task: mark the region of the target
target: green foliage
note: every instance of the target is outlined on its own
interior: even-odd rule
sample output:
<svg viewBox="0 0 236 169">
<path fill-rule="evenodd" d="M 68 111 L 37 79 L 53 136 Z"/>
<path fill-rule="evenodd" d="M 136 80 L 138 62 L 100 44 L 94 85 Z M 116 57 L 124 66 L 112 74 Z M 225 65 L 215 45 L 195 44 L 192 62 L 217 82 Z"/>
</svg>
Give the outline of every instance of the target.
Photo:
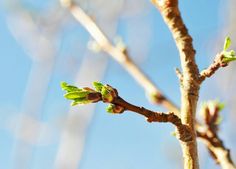
<svg viewBox="0 0 236 169">
<path fill-rule="evenodd" d="M 83 91 L 75 91 L 69 92 L 64 95 L 65 98 L 73 100 L 74 99 L 79 98 L 83 98 L 87 96 L 90 92 L 89 91 L 85 91 L 81 90 Z"/>
<path fill-rule="evenodd" d="M 224 55 L 223 62 L 228 63 L 232 61 L 236 60 L 236 58 L 235 51 L 233 50 L 229 51 L 224 51 L 223 54 Z"/>
<path fill-rule="evenodd" d="M 62 82 L 61 84 L 61 88 L 67 92 L 64 95 L 65 98 L 69 100 L 73 100 L 74 101 L 70 104 L 73 106 L 80 104 L 86 104 L 96 102 L 100 100 L 101 99 L 101 95 L 97 92 L 92 89 L 88 88 L 77 88 L 76 86 L 70 85 L 65 82 Z"/>
<path fill-rule="evenodd" d="M 115 106 L 116 105 L 110 104 L 109 104 L 106 109 L 107 112 L 110 113 L 114 113 L 113 110 Z"/>
<path fill-rule="evenodd" d="M 109 104 L 106 109 L 106 110 L 108 113 L 117 114 L 123 113 L 124 109 L 124 107 L 118 105 L 110 104 Z"/>
<path fill-rule="evenodd" d="M 80 104 L 88 104 L 92 102 L 85 97 L 82 98 L 78 98 L 74 99 L 72 103 L 71 102 L 71 106 L 74 106 Z"/>
<path fill-rule="evenodd" d="M 72 100 L 74 101 L 70 104 L 73 106 L 80 104 L 85 104 L 97 102 L 102 100 L 103 102 L 112 103 L 113 100 L 118 97 L 118 93 L 117 93 L 116 89 L 115 89 L 108 85 L 103 85 L 102 83 L 98 82 L 94 82 L 93 85 L 95 89 L 96 90 L 91 89 L 87 87 L 83 88 L 77 88 L 76 86 L 70 85 L 65 82 L 62 82 L 61 84 L 61 88 L 66 91 L 65 95 L 63 96 L 67 99 Z M 112 113 L 121 113 L 125 110 L 124 109 L 122 106 L 111 104 L 109 104 L 107 108 L 106 107 L 107 112 Z"/>
<path fill-rule="evenodd" d="M 61 88 L 66 91 L 69 92 L 75 91 L 79 91 L 82 89 L 80 89 L 75 86 L 70 85 L 65 82 L 61 82 Z"/>
<path fill-rule="evenodd" d="M 93 85 L 96 91 L 101 93 L 103 101 L 106 102 L 110 103 L 110 101 L 111 103 L 113 99 L 118 96 L 117 92 L 115 91 L 117 90 L 108 85 L 103 85 L 102 83 L 98 82 L 94 82 Z"/>
<path fill-rule="evenodd" d="M 225 51 L 229 48 L 231 44 L 231 40 L 230 37 L 227 36 L 225 39 L 224 45 L 224 49 L 223 50 Z"/>
<path fill-rule="evenodd" d="M 230 37 L 226 37 L 224 44 L 224 47 L 222 52 L 223 56 L 222 62 L 223 61 L 224 63 L 228 63 L 232 61 L 236 60 L 236 55 L 234 50 L 227 51 L 229 48 L 231 44 L 231 40 Z"/>
<path fill-rule="evenodd" d="M 95 89 L 97 92 L 101 92 L 104 85 L 102 83 L 98 82 L 93 82 L 93 85 Z"/>
</svg>

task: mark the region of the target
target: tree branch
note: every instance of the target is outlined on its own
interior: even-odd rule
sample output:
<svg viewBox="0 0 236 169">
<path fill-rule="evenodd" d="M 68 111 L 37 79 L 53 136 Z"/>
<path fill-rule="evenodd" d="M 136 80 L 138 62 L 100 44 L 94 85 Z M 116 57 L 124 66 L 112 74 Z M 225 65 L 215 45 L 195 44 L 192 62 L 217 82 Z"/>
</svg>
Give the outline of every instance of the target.
<svg viewBox="0 0 236 169">
<path fill-rule="evenodd" d="M 217 54 L 213 62 L 207 69 L 203 70 L 200 74 L 200 79 L 199 77 L 200 82 L 202 82 L 207 78 L 211 77 L 220 67 L 225 67 L 229 64 L 224 62 L 223 61 L 224 55 L 222 53 L 218 53 L 220 54 Z"/>
<path fill-rule="evenodd" d="M 221 165 L 222 169 L 236 169 L 236 167 L 233 162 L 231 158 L 230 151 L 224 145 L 223 141 L 219 138 L 218 134 L 219 126 L 219 120 L 220 116 L 219 114 L 222 109 L 223 109 L 223 105 L 220 103 L 216 101 L 211 101 L 206 103 L 202 106 L 200 114 L 203 116 L 204 121 L 203 125 L 198 123 L 197 128 L 197 135 L 203 142 L 207 147 L 210 153 L 217 163 Z"/>
<path fill-rule="evenodd" d="M 125 110 L 128 110 L 137 113 L 146 117 L 148 122 L 167 122 L 171 123 L 176 126 L 178 132 L 178 136 L 181 141 L 186 142 L 190 142 L 192 141 L 192 137 L 191 133 L 189 129 L 190 128 L 183 124 L 182 125 L 181 119 L 172 112 L 167 114 L 165 113 L 158 112 L 154 112 L 143 107 L 139 107 L 131 104 L 119 97 L 118 96 L 115 100 L 110 103 L 124 107 Z"/>
<path fill-rule="evenodd" d="M 109 103 L 109 106 L 107 107 L 107 111 L 111 113 L 117 114 L 121 114 L 125 111 L 131 111 L 138 114 L 142 115 L 146 117 L 148 122 L 167 122 L 171 123 L 176 126 L 177 131 L 177 135 L 179 139 L 183 142 L 191 142 L 192 140 L 192 134 L 190 128 L 182 123 L 180 118 L 172 112 L 167 114 L 160 112 L 155 112 L 145 108 L 134 105 L 126 101 L 119 96 L 117 90 L 114 88 L 108 85 L 104 85 L 100 83 L 96 82 L 94 82 L 94 86 L 96 90 L 96 91 L 87 87 L 83 88 L 78 88 L 75 86 L 68 85 L 67 83 L 63 82 L 61 85 L 62 89 L 66 91 L 67 93 L 63 96 L 69 100 L 73 100 L 72 105 L 83 104 L 95 103 L 101 101 L 105 103 Z"/>
<path fill-rule="evenodd" d="M 217 54 L 212 64 L 206 69 L 201 72 L 200 75 L 199 79 L 200 83 L 204 81 L 207 77 L 211 77 L 220 67 L 224 67 L 228 65 L 229 62 L 236 60 L 236 54 L 234 50 L 227 50 L 229 49 L 231 45 L 231 41 L 230 37 L 226 37 L 224 44 L 223 51 Z"/>
<path fill-rule="evenodd" d="M 145 75 L 129 56 L 127 50 L 123 51 L 116 47 L 110 42 L 106 36 L 100 29 L 97 25 L 79 6 L 75 4 L 70 0 L 62 0 L 62 5 L 68 8 L 71 13 L 75 18 L 89 33 L 95 40 L 104 52 L 108 53 L 111 57 L 124 67 L 131 75 L 145 90 L 151 97 L 152 101 L 157 104 L 161 104 L 163 106 L 167 109 L 176 113 L 177 114 L 179 114 L 179 110 L 178 106 L 177 106 L 164 95 L 162 93 L 150 79 L 147 75 Z"/>
<path fill-rule="evenodd" d="M 187 29 L 182 19 L 178 6 L 178 0 L 152 0 L 153 4 L 158 8 L 165 22 L 169 28 L 175 41 L 177 47 L 179 51 L 183 75 L 181 87 L 181 116 L 182 122 L 190 127 L 193 137 L 193 142 L 187 143 L 181 143 L 184 159 L 184 169 L 197 169 L 199 168 L 197 148 L 195 125 L 194 126 L 195 119 L 196 107 L 198 99 L 200 85 L 199 80 L 199 71 L 195 61 L 195 51 L 192 44 L 192 38 L 189 34 Z"/>
<path fill-rule="evenodd" d="M 213 153 L 213 157 L 216 161 L 217 163 L 221 165 L 222 169 L 236 169 L 236 167 L 233 162 L 230 155 L 230 150 L 225 147 L 222 141 L 218 136 L 216 133 L 212 133 L 212 132 L 208 130 L 204 132 L 197 132 L 197 136 L 203 141 L 206 146 L 207 144 L 207 146 L 211 153 Z"/>
</svg>

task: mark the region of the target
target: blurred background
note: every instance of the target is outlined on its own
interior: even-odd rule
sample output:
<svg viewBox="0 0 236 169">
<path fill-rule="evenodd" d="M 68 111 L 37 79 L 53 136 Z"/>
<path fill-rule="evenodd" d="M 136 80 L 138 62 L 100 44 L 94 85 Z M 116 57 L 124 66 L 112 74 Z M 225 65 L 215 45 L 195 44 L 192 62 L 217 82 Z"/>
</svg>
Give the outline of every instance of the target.
<svg viewBox="0 0 236 169">
<path fill-rule="evenodd" d="M 111 85 L 118 89 L 121 96 L 129 102 L 155 110 L 166 111 L 160 106 L 152 105 L 147 98 L 144 91 L 128 73 L 105 53 L 91 51 L 92 39 L 83 27 L 72 16 L 69 11 L 61 7 L 59 1 L 55 0 L 48 1 L 32 0 L 2 0 L 0 4 L 0 114 L 0 169 L 144 169 L 154 169 L 158 168 L 171 169 L 182 169 L 182 156 L 180 146 L 177 139 L 170 133 L 174 131 L 173 126 L 168 124 L 147 123 L 143 117 L 128 112 L 121 115 L 112 115 L 105 112 L 106 105 L 101 103 L 82 106 L 71 107 L 69 101 L 63 98 L 63 92 L 60 87 L 60 82 L 64 81 L 81 86 L 91 86 L 93 81 L 100 81 Z M 180 66 L 179 56 L 173 40 L 159 13 L 148 0 L 118 0 L 114 1 L 104 0 L 77 0 L 76 2 L 87 14 L 93 18 L 113 43 L 120 36 L 127 46 L 131 57 L 141 68 L 176 104 L 180 105 L 180 99 L 179 84 L 174 69 Z M 194 40 L 194 45 L 197 51 L 196 59 L 200 69 L 206 68 L 212 61 L 216 53 L 222 50 L 224 39 L 227 34 L 231 37 L 234 49 L 236 49 L 236 0 L 225 1 L 221 0 L 180 1 L 180 7 L 183 18 Z M 236 134 L 235 125 L 236 115 L 235 111 L 236 89 L 236 62 L 226 68 L 219 70 L 214 77 L 205 81 L 201 89 L 199 107 L 202 101 L 217 99 L 225 103 L 226 107 L 222 113 L 223 120 L 220 129 L 220 137 L 224 140 L 226 147 L 231 149 L 233 160 L 236 161 Z M 204 145 L 199 142 L 200 166 L 205 169 L 219 168 L 211 158 Z"/>
</svg>

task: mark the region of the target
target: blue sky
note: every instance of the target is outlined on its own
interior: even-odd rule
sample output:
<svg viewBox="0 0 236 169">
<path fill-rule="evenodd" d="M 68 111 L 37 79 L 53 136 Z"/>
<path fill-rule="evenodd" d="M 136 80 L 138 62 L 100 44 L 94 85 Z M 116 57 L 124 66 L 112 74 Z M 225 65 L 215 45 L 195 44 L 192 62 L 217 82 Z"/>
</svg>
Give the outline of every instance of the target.
<svg viewBox="0 0 236 169">
<path fill-rule="evenodd" d="M 94 116 L 88 129 L 83 157 L 79 169 L 139 169 L 146 168 L 150 169 L 161 168 L 170 169 L 177 168 L 181 168 L 181 151 L 177 140 L 170 134 L 173 130 L 173 126 L 166 124 L 150 124 L 146 122 L 144 118 L 128 112 L 122 115 L 112 115 L 105 113 L 105 104 L 98 103 Z M 13 161 L 13 156 L 12 151 L 16 142 L 15 138 L 5 127 L 8 120 L 20 112 L 29 73 L 32 66 L 32 62 L 23 48 L 14 38 L 10 32 L 6 21 L 9 14 L 5 8 L 1 4 L 0 13 L 0 54 L 1 58 L 0 67 L 0 75 L 1 79 L 0 88 L 0 145 L 1 149 L 0 156 L 0 169 L 11 169 Z M 142 63 L 138 63 L 140 66 L 166 94 L 174 100 L 178 105 L 180 95 L 178 85 L 178 81 L 174 72 L 174 67 L 180 67 L 178 55 L 175 45 L 170 33 L 157 10 L 150 3 L 149 9 L 145 17 L 151 18 L 153 32 L 148 51 L 148 56 Z M 221 2 L 212 0 L 207 1 L 203 0 L 197 1 L 180 1 L 180 7 L 184 20 L 194 40 L 194 45 L 197 51 L 196 59 L 201 69 L 207 66 L 210 62 L 209 55 L 215 54 L 209 49 L 216 44 L 207 44 L 213 40 L 224 26 L 224 22 L 219 15 Z M 151 109 L 164 111 L 164 109 L 153 105 L 149 103 L 142 89 L 122 67 L 112 60 L 109 60 L 109 65 L 103 81 L 112 85 L 118 89 L 122 97 L 133 103 L 147 107 Z M 45 98 L 39 120 L 50 124 L 53 119 L 64 115 L 68 109 L 68 101 L 62 98 L 63 94 L 59 86 L 60 81 L 68 80 L 70 83 L 72 78 L 66 74 L 60 73 L 62 59 L 59 58 L 54 68 L 54 73 L 51 78 L 46 99 Z M 53 140 L 50 144 L 42 146 L 32 146 L 33 152 L 27 167 L 31 169 L 49 169 L 53 167 L 53 163 L 58 146 L 58 141 L 60 134 L 60 130 L 55 130 L 53 136 Z M 58 56 L 63 55 L 59 52 L 65 53 L 72 43 L 77 42 L 76 38 L 81 38 L 85 44 L 88 39 L 88 35 L 80 26 L 75 24 L 69 35 L 59 34 L 66 37 L 60 42 Z M 202 156 L 200 159 L 202 163 L 202 168 L 210 168 L 215 165 L 209 157 L 206 151 L 201 149 Z M 126 28 L 127 20 L 121 18 L 118 23 L 118 34 L 123 36 L 125 40 L 127 35 Z M 44 6 L 48 2 L 34 1 L 25 1 L 36 6 L 40 5 Z M 81 45 L 81 52 L 74 56 L 80 58 L 85 50 L 85 45 Z M 200 94 L 203 98 L 211 96 Z M 203 91 L 207 88 L 204 86 Z"/>
</svg>

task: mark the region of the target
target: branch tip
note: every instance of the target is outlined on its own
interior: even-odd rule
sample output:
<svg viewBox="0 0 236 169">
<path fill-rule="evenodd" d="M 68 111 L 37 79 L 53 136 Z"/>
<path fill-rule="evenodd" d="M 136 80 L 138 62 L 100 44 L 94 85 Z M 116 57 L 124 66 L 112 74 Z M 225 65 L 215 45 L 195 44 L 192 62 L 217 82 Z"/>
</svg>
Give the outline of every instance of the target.
<svg viewBox="0 0 236 169">
<path fill-rule="evenodd" d="M 65 95 L 67 99 L 72 100 L 74 101 L 72 105 L 81 104 L 87 104 L 96 102 L 101 101 L 105 103 L 109 103 L 109 104 L 106 110 L 110 113 L 116 114 L 120 114 L 127 110 L 130 111 L 137 113 L 146 117 L 148 122 L 162 122 L 167 123 L 165 122 L 172 123 L 177 128 L 178 134 L 178 138 L 182 141 L 187 142 L 192 141 L 192 136 L 191 131 L 188 126 L 182 124 L 181 119 L 176 115 L 172 112 L 167 113 L 159 112 L 155 112 L 147 109 L 143 107 L 139 107 L 129 103 L 120 97 L 116 89 L 109 85 L 102 85 L 104 84 L 97 82 L 93 83 L 95 90 L 86 87 L 84 88 L 78 88 L 75 86 L 70 85 L 66 83 L 63 83 L 62 88 L 66 91 Z M 67 89 L 69 88 L 70 90 Z"/>
</svg>

